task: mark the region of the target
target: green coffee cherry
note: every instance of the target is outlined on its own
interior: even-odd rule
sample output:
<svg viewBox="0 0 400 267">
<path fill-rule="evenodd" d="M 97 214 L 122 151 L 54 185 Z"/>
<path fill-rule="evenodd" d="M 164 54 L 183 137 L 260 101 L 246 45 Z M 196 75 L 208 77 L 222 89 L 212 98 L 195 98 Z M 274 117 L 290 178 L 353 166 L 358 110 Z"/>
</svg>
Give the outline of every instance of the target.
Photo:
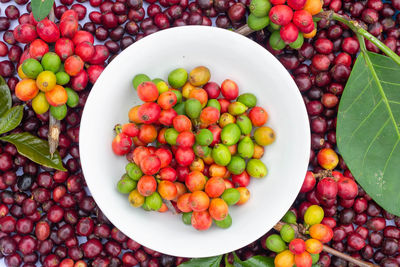
<svg viewBox="0 0 400 267">
<path fill-rule="evenodd" d="M 138 167 L 135 163 L 131 163 L 131 162 L 127 164 L 125 168 L 127 175 L 128 173 L 129 178 L 134 179 L 132 180 L 138 181 L 143 175 L 143 174 L 139 166 Z"/>
<path fill-rule="evenodd" d="M 206 146 L 210 145 L 213 141 L 213 135 L 211 131 L 207 129 L 202 129 L 195 135 L 196 143 L 202 146 Z"/>
<path fill-rule="evenodd" d="M 251 120 L 247 117 L 249 116 L 243 115 L 241 115 L 237 117 L 236 123 L 239 127 L 243 135 L 247 135 L 251 133 L 252 129 L 252 125 Z"/>
<path fill-rule="evenodd" d="M 229 213 L 225 218 L 225 219 L 218 221 L 214 220 L 214 222 L 219 228 L 223 228 L 224 229 L 229 228 L 232 224 L 232 219 Z"/>
<path fill-rule="evenodd" d="M 254 30 L 255 31 L 261 30 L 266 27 L 267 27 L 270 21 L 269 17 L 267 16 L 262 17 L 258 17 L 253 14 L 250 14 L 247 19 L 247 23 L 250 29 Z"/>
<path fill-rule="evenodd" d="M 201 112 L 202 108 L 200 101 L 194 98 L 190 98 L 192 99 L 188 99 L 185 103 L 185 112 L 189 118 L 190 117 L 191 119 L 195 119 L 199 117 Z"/>
<path fill-rule="evenodd" d="M 132 83 L 135 90 L 136 90 L 139 85 L 144 82 L 152 80 L 145 74 L 138 74 L 133 78 Z"/>
<path fill-rule="evenodd" d="M 267 169 L 265 165 L 261 160 L 257 159 L 252 159 L 248 161 L 247 165 L 246 170 L 250 176 L 257 178 L 261 178 L 266 176 L 267 174 Z"/>
<path fill-rule="evenodd" d="M 272 49 L 277 50 L 281 50 L 286 46 L 285 42 L 281 39 L 279 31 L 273 31 L 271 35 L 269 41 L 269 43 Z"/>
<path fill-rule="evenodd" d="M 182 87 L 186 82 L 188 78 L 188 74 L 186 70 L 182 68 L 178 68 L 170 72 L 170 73 L 168 76 L 168 82 L 172 87 L 177 89 Z"/>
<path fill-rule="evenodd" d="M 286 212 L 286 213 L 282 219 L 283 222 L 290 224 L 295 224 L 297 220 L 296 215 L 291 211 L 290 211 Z"/>
<path fill-rule="evenodd" d="M 124 176 L 124 177 L 120 179 L 117 185 L 117 188 L 119 192 L 123 194 L 127 194 L 129 193 L 136 188 L 137 182 L 133 180 L 128 177 Z"/>
<path fill-rule="evenodd" d="M 218 145 L 215 145 L 212 151 L 212 158 L 214 159 L 215 163 L 221 166 L 227 166 L 231 160 L 231 154 L 229 150 L 225 145 L 221 144 L 216 144 Z"/>
<path fill-rule="evenodd" d="M 252 0 L 249 7 L 250 11 L 250 13 L 257 17 L 266 17 L 271 7 L 271 2 L 270 4 L 269 0 Z"/>
<path fill-rule="evenodd" d="M 233 174 L 238 175 L 242 173 L 245 169 L 246 167 L 246 163 L 244 159 L 239 156 L 233 156 L 232 155 L 231 160 L 227 167 L 229 171 Z"/>
<path fill-rule="evenodd" d="M 255 95 L 251 93 L 243 93 L 245 94 L 241 94 L 238 98 L 237 101 L 242 103 L 248 107 L 248 108 L 252 108 L 252 107 L 256 106 L 257 102 L 257 99 Z"/>
<path fill-rule="evenodd" d="M 296 50 L 301 48 L 304 42 L 304 37 L 302 33 L 300 32 L 299 31 L 298 37 L 295 41 L 289 44 L 290 47 L 294 49 L 296 49 Z"/>
<path fill-rule="evenodd" d="M 186 213 L 182 213 L 182 219 L 183 223 L 187 225 L 191 225 L 191 222 L 192 212 L 184 212 Z"/>
<path fill-rule="evenodd" d="M 254 144 L 250 137 L 249 136 L 245 136 L 239 143 L 238 146 L 237 151 L 238 149 L 238 154 L 243 158 L 250 158 L 253 156 L 254 152 Z"/>
<path fill-rule="evenodd" d="M 229 188 L 224 191 L 224 192 L 221 196 L 221 197 L 228 205 L 232 205 L 236 204 L 239 200 L 240 199 L 240 195 L 239 191 L 235 188 Z"/>
<path fill-rule="evenodd" d="M 274 252 L 279 253 L 287 249 L 287 247 L 285 243 L 280 236 L 276 234 L 271 234 L 266 240 L 266 247 L 270 250 Z"/>
<path fill-rule="evenodd" d="M 230 123 L 223 128 L 221 132 L 221 140 L 224 145 L 230 146 L 236 144 L 239 140 L 241 135 L 241 131 L 238 125 L 234 123 Z"/>
<path fill-rule="evenodd" d="M 295 231 L 292 226 L 291 226 L 288 224 L 284 224 L 281 229 L 280 231 L 281 239 L 287 243 L 288 243 L 295 238 Z"/>
</svg>

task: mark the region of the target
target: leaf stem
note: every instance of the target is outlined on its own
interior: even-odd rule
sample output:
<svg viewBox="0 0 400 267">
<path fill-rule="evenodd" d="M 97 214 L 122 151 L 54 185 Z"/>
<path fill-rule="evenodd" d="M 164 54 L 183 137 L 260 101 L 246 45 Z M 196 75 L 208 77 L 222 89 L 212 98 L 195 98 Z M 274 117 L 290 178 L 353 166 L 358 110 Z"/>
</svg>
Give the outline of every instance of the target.
<svg viewBox="0 0 400 267">
<path fill-rule="evenodd" d="M 358 35 L 362 36 L 373 43 L 375 45 L 383 52 L 393 60 L 400 66 L 400 57 L 393 51 L 378 39 L 367 31 L 360 22 L 348 18 L 342 15 L 336 13 L 332 11 L 325 11 L 316 15 L 316 17 L 324 18 L 330 20 L 335 20 L 341 22 L 347 26 Z M 364 40 L 360 40 L 360 46 L 365 46 Z"/>
<path fill-rule="evenodd" d="M 350 19 L 346 17 L 336 13 L 330 10 L 331 11 L 325 11 L 318 14 L 313 17 L 322 18 L 330 20 L 335 20 L 340 22 L 344 24 L 357 34 L 361 35 L 365 38 L 370 41 L 375 45 L 383 52 L 393 60 L 400 66 L 400 57 L 393 51 L 378 39 L 367 31 L 365 28 L 365 25 L 363 25 L 359 22 L 355 20 Z M 235 32 L 246 36 L 254 32 L 254 30 L 250 29 L 247 24 L 246 24 L 234 31 Z M 360 46 L 363 45 L 365 46 L 365 43 L 360 42 Z"/>
<path fill-rule="evenodd" d="M 343 253 L 336 250 L 326 245 L 323 245 L 323 251 L 324 251 L 338 257 L 343 259 L 356 265 L 363 267 L 379 267 L 379 266 L 369 262 L 362 261 Z M 295 231 L 296 237 L 304 240 L 309 239 L 303 235 L 300 231 L 297 225 L 295 225 L 291 224 L 291 225 Z M 281 221 L 274 226 L 274 230 L 280 231 L 285 223 Z"/>
</svg>

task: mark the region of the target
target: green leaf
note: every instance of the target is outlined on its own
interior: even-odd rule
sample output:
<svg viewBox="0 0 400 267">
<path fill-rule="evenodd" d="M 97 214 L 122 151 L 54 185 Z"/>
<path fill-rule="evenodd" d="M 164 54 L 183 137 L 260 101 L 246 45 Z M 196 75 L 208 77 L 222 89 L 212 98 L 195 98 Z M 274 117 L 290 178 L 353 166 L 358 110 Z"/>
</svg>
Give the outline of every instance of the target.
<svg viewBox="0 0 400 267">
<path fill-rule="evenodd" d="M 367 193 L 381 206 L 386 210 L 400 217 L 400 185 L 399 174 L 400 150 L 400 67 L 388 57 L 369 52 L 359 54 L 347 83 L 340 102 L 337 123 L 337 141 L 339 150 L 354 177 Z"/>
<path fill-rule="evenodd" d="M 7 111 L 11 108 L 12 104 L 12 100 L 9 87 L 2 76 L 0 76 L 0 116 L 1 116 Z"/>
<path fill-rule="evenodd" d="M 240 258 L 235 254 L 237 253 L 233 253 L 234 255 L 234 266 L 237 267 L 274 267 L 274 259 L 270 257 L 262 256 L 260 255 L 254 256 L 250 258 L 245 261 L 240 260 Z"/>
<path fill-rule="evenodd" d="M 34 16 L 34 18 L 38 21 L 40 21 L 47 17 L 49 14 L 54 2 L 54 0 L 32 0 L 31 2 L 32 12 Z"/>
<path fill-rule="evenodd" d="M 194 258 L 190 260 L 179 265 L 179 267 L 206 267 L 204 266 L 211 267 L 219 267 L 222 259 L 222 255 L 217 256 L 204 258 Z"/>
<path fill-rule="evenodd" d="M 23 133 L 11 134 L 7 136 L 0 137 L 0 140 L 5 141 L 11 143 L 15 145 L 19 153 L 33 161 L 41 165 L 52 168 L 62 171 L 66 171 L 62 164 L 62 161 L 57 151 L 52 158 L 49 151 L 49 146 L 47 142 L 37 137 L 25 132 Z"/>
<path fill-rule="evenodd" d="M 10 109 L 1 117 L 0 118 L 0 134 L 2 134 L 10 131 L 17 127 L 20 123 L 22 119 L 23 115 L 23 107 L 21 104 Z"/>
</svg>

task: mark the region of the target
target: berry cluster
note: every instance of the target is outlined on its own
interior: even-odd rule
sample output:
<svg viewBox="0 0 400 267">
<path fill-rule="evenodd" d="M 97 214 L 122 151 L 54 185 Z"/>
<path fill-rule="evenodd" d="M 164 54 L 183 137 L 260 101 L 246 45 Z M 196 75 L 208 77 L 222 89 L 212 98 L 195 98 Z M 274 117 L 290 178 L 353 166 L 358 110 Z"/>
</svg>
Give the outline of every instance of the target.
<svg viewBox="0 0 400 267">
<path fill-rule="evenodd" d="M 171 208 L 166 204 L 170 200 L 177 211 L 182 213 L 183 222 L 199 230 L 207 230 L 214 222 L 218 227 L 227 228 L 233 223 L 229 213 L 228 205 L 242 205 L 248 201 L 250 193 L 247 187 L 251 177 L 261 178 L 267 175 L 267 168 L 260 159 L 264 152 L 264 146 L 271 144 L 275 138 L 274 132 L 270 127 L 262 126 L 268 121 L 268 113 L 261 107 L 256 107 L 257 99 L 251 92 L 240 95 L 238 86 L 234 81 L 227 79 L 220 85 L 210 81 L 210 71 L 205 67 L 201 66 L 193 69 L 189 74 L 182 68 L 172 71 L 168 77 L 168 83 L 160 79 L 151 80 L 148 76 L 141 74 L 135 76 L 133 83 L 139 97 L 145 103 L 132 108 L 129 113 L 129 123 L 116 127 L 117 135 L 111 144 L 115 155 L 127 155 L 126 173 L 117 184 L 119 192 L 129 194 L 128 198 L 132 206 L 155 211 L 164 212 Z M 224 98 L 219 98 L 221 92 Z"/>
</svg>

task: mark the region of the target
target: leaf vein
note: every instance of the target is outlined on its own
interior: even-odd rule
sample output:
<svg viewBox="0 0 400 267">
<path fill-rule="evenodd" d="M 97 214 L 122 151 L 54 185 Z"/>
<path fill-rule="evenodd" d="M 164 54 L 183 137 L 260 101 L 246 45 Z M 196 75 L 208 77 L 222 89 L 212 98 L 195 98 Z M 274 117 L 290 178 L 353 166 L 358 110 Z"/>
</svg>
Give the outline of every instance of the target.
<svg viewBox="0 0 400 267">
<path fill-rule="evenodd" d="M 382 177 L 384 177 L 385 172 L 389 162 L 395 149 L 399 143 L 400 141 L 400 139 L 398 139 L 393 147 L 392 151 L 391 152 L 388 157 L 388 158 L 385 163 L 385 165 L 382 172 Z"/>
<path fill-rule="evenodd" d="M 366 91 L 369 87 L 369 86 L 371 83 L 372 79 L 371 78 L 368 82 L 368 83 L 363 89 L 360 93 L 352 102 L 343 112 L 344 113 L 345 113 L 352 107 L 355 102 L 357 102 L 358 99 L 361 98 L 361 97 Z"/>
<path fill-rule="evenodd" d="M 398 138 L 400 138 L 400 131 L 398 127 L 392 111 L 387 98 L 385 91 L 384 91 L 381 82 L 380 84 L 380 80 L 375 70 L 372 66 L 372 62 L 367 52 L 364 52 L 365 57 L 364 58 L 369 68 L 372 75 L 375 80 L 380 93 L 382 98 L 385 103 L 389 116 L 394 126 Z"/>
<path fill-rule="evenodd" d="M 388 69 L 397 71 L 400 69 L 396 68 L 393 68 L 380 65 L 376 64 L 371 64 L 374 66 L 380 68 Z"/>
<path fill-rule="evenodd" d="M 354 135 L 362 126 L 368 119 L 377 109 L 383 100 L 381 99 L 374 107 L 370 112 L 360 123 L 357 127 L 352 133 L 350 137 L 350 141 L 354 136 Z"/>
<path fill-rule="evenodd" d="M 51 159 L 50 156 L 43 155 L 41 150 L 40 149 L 41 144 L 33 145 L 28 145 L 22 142 L 19 144 L 20 148 L 23 148 L 23 150 L 28 150 L 26 149 L 31 148 L 33 151 L 35 155 L 39 155 L 39 157 L 42 157 L 50 160 Z M 9 141 L 7 142 L 14 141 L 14 139 L 2 138 L 0 138 L 0 140 Z M 28 153 L 26 154 L 30 154 L 32 153 Z"/>
<path fill-rule="evenodd" d="M 369 152 L 369 151 L 373 144 L 376 140 L 377 138 L 383 130 L 388 122 L 390 121 L 390 118 L 388 118 L 381 127 L 376 134 L 370 143 L 366 151 L 365 151 L 362 163 L 362 166 L 364 166 L 365 160 L 366 157 Z"/>
<path fill-rule="evenodd" d="M 382 80 L 378 80 L 381 82 L 385 84 L 388 84 L 400 87 L 400 84 L 396 83 L 394 83 Z"/>
</svg>

